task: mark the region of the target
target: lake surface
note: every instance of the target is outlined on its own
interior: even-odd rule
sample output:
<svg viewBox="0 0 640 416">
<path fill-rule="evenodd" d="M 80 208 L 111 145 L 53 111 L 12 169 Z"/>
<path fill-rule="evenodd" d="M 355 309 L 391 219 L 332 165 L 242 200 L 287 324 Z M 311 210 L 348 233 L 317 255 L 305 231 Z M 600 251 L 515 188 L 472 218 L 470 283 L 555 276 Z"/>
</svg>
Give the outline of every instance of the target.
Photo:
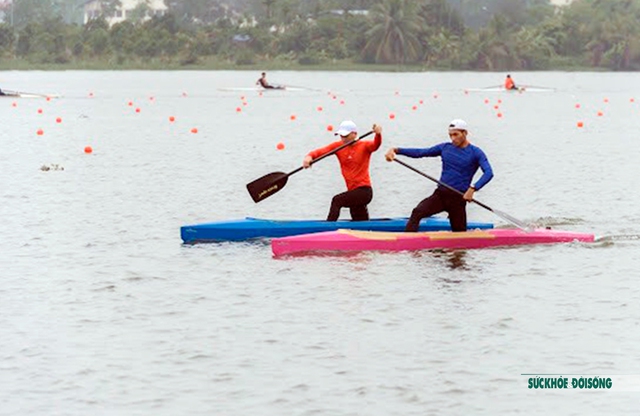
<svg viewBox="0 0 640 416">
<path fill-rule="evenodd" d="M 464 92 L 503 83 L 503 73 L 385 73 L 269 72 L 269 81 L 307 88 L 293 91 L 247 92 L 260 74 L 252 72 L 1 72 L 0 88 L 63 95 L 57 100 L 0 98 L 3 127 L 0 156 L 1 237 L 0 406 L 1 415 L 375 415 L 638 414 L 638 391 L 601 391 L 529 390 L 525 374 L 640 375 L 640 271 L 640 192 L 636 191 L 640 174 L 640 73 L 513 73 L 516 84 L 556 88 L 551 92 Z M 291 177 L 283 191 L 256 205 L 244 185 L 268 172 L 295 170 L 307 152 L 335 139 L 326 127 L 351 118 L 365 131 L 375 122 L 383 125 L 383 146 L 370 163 L 375 197 L 369 208 L 373 217 L 404 216 L 435 188 L 432 183 L 399 165 L 383 161 L 387 147 L 425 147 L 447 140 L 447 125 L 452 118 L 464 118 L 470 125 L 470 140 L 486 152 L 497 176 L 475 196 L 482 202 L 531 224 L 596 234 L 600 242 L 445 253 L 366 253 L 350 256 L 307 256 L 274 260 L 268 242 L 181 245 L 180 225 L 249 216 L 280 219 L 326 217 L 331 196 L 345 189 L 335 157 Z M 469 219 L 509 225 L 477 205 L 468 206 Z M 414 166 L 436 177 L 441 173 L 439 159 L 406 160 Z"/>
</svg>

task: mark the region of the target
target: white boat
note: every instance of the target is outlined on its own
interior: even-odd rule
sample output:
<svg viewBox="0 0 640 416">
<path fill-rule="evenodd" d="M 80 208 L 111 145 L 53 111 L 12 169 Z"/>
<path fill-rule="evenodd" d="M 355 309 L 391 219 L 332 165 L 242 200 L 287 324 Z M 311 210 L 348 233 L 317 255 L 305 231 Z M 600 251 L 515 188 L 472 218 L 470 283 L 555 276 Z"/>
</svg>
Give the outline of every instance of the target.
<svg viewBox="0 0 640 416">
<path fill-rule="evenodd" d="M 35 93 L 23 92 L 7 90 L 3 90 L 4 95 L 0 95 L 0 98 L 4 97 L 11 98 L 60 98 L 60 95 L 56 94 L 39 94 Z"/>
<path fill-rule="evenodd" d="M 302 91 L 315 91 L 312 89 L 300 87 L 278 86 L 275 88 L 264 88 L 255 86 L 257 87 L 234 87 L 218 88 L 219 91 L 236 92 L 249 91 L 262 92 L 285 91 L 295 92 Z"/>
<path fill-rule="evenodd" d="M 464 91 L 471 92 L 476 92 L 499 93 L 513 93 L 536 92 L 554 92 L 555 88 L 528 86 L 526 85 L 512 90 L 508 90 L 503 87 L 497 86 L 499 87 L 474 88 L 468 88 Z"/>
</svg>

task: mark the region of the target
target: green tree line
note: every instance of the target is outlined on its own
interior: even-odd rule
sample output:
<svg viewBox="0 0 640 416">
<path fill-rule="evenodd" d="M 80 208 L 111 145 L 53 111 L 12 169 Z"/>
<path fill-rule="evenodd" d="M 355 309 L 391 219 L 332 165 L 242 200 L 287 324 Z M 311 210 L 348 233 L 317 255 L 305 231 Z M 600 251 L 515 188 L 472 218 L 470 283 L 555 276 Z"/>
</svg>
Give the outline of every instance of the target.
<svg viewBox="0 0 640 416">
<path fill-rule="evenodd" d="M 558 8 L 543 0 L 238 0 L 231 7 L 217 0 L 165 0 L 169 11 L 165 15 L 148 18 L 148 3 L 142 2 L 126 21 L 109 26 L 107 19 L 120 4 L 119 0 L 103 0 L 103 15 L 81 25 L 82 16 L 76 0 L 17 0 L 10 19 L 7 9 L 0 30 L 0 61 L 6 66 L 18 61 L 32 63 L 83 67 L 88 62 L 103 62 L 114 68 L 123 65 L 144 67 L 150 62 L 178 66 L 198 65 L 212 60 L 238 66 L 271 64 L 326 65 L 345 62 L 350 63 L 418 66 L 425 69 L 482 70 L 537 70 L 579 68 L 614 70 L 640 70 L 640 2 L 635 0 L 574 0 L 570 5 Z"/>
</svg>

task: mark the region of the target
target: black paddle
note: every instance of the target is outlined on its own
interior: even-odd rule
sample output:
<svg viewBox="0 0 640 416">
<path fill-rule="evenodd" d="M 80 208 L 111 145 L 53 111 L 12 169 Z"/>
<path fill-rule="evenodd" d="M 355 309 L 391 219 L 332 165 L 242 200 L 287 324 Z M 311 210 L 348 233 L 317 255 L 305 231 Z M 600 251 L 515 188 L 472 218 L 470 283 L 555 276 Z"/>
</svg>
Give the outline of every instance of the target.
<svg viewBox="0 0 640 416">
<path fill-rule="evenodd" d="M 281 190 L 287 183 L 288 177 L 302 170 L 304 167 L 302 166 L 288 173 L 280 172 L 273 172 L 263 176 L 247 184 L 247 189 L 254 202 L 258 203 Z M 350 142 L 346 143 L 327 153 L 311 161 L 311 164 L 316 163 L 323 159 L 336 153 L 346 147 L 351 145 L 360 140 L 372 134 L 374 131 L 370 131 Z"/>
<path fill-rule="evenodd" d="M 505 213 L 492 208 L 472 198 L 472 202 L 473 202 L 486 209 L 490 211 L 519 228 L 525 231 L 530 231 L 530 227 L 523 222 Z M 446 184 L 435 178 L 395 158 L 393 160 L 406 167 L 438 184 L 443 186 L 448 189 L 455 192 L 460 195 L 465 195 L 463 193 L 447 184 Z"/>
</svg>

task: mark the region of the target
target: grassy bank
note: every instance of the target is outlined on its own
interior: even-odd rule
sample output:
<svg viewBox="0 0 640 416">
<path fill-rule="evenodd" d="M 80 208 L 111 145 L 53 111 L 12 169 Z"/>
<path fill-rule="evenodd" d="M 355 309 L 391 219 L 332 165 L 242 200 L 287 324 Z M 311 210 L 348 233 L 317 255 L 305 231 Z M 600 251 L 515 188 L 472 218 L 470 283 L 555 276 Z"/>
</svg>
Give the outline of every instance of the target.
<svg viewBox="0 0 640 416">
<path fill-rule="evenodd" d="M 370 64 L 356 63 L 346 60 L 336 61 L 307 65 L 300 64 L 295 61 L 279 60 L 263 61 L 250 64 L 239 65 L 232 61 L 213 58 L 203 58 L 192 64 L 183 64 L 176 60 L 160 59 L 139 60 L 119 62 L 115 59 L 103 60 L 90 60 L 74 61 L 66 63 L 47 63 L 33 62 L 21 59 L 6 60 L 0 61 L 0 70 L 49 70 L 53 71 L 76 70 L 249 70 L 253 71 L 268 70 L 317 71 L 369 71 L 392 72 L 416 72 L 429 70 L 422 65 L 406 65 L 402 66 L 394 65 Z"/>
<path fill-rule="evenodd" d="M 408 72 L 469 71 L 469 69 L 451 68 L 430 68 L 423 65 L 394 65 L 358 63 L 350 60 L 342 60 L 328 61 L 316 64 L 304 64 L 291 60 L 277 59 L 240 65 L 231 60 L 225 60 L 214 57 L 205 57 L 192 64 L 182 64 L 179 60 L 155 58 L 144 60 L 129 60 L 119 61 L 115 58 L 109 59 L 101 59 L 81 60 L 64 63 L 49 63 L 35 62 L 23 59 L 0 60 L 0 71 L 21 70 L 61 71 L 70 70 L 213 70 L 232 70 L 265 71 L 283 70 L 296 71 L 349 71 L 372 72 Z M 586 67 L 570 61 L 559 61 L 546 71 L 607 71 L 601 68 Z"/>
</svg>

